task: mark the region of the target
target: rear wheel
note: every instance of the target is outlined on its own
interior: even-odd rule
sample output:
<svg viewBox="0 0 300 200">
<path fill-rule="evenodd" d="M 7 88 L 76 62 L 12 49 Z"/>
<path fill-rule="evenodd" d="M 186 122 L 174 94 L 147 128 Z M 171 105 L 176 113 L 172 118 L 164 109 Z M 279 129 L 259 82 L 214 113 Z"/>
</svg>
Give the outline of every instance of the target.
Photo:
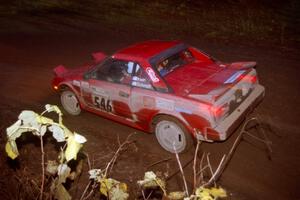
<svg viewBox="0 0 300 200">
<path fill-rule="evenodd" d="M 73 91 L 67 90 L 66 90 L 61 93 L 61 103 L 63 107 L 69 114 L 74 115 L 79 115 L 81 111 L 81 109 L 79 103 L 79 102 L 76 96 Z"/>
<path fill-rule="evenodd" d="M 186 151 L 190 148 L 192 144 L 192 140 L 191 135 L 187 133 L 186 128 L 177 120 L 171 117 L 165 116 L 161 116 L 156 119 L 154 123 L 155 123 L 155 134 L 158 141 L 161 146 L 166 150 L 172 153 L 180 153 Z"/>
</svg>

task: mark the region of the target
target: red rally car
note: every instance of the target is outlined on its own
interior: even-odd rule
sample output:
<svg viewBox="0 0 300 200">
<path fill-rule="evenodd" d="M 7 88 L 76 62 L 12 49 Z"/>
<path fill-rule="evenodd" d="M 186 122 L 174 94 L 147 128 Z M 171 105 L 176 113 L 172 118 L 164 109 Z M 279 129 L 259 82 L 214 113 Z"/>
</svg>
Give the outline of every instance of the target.
<svg viewBox="0 0 300 200">
<path fill-rule="evenodd" d="M 117 52 L 111 56 L 106 56 L 103 52 L 93 53 L 94 63 L 75 69 L 67 69 L 61 65 L 54 68 L 55 76 L 51 84 L 55 90 L 59 91 L 63 108 L 71 115 L 78 115 L 83 109 L 141 130 L 155 134 L 160 145 L 169 152 L 182 152 L 192 144 L 192 138 L 209 142 L 226 140 L 233 131 L 242 121 L 247 113 L 251 111 L 264 96 L 264 87 L 258 83 L 255 67 L 256 62 L 238 62 L 226 64 L 216 60 L 198 49 L 178 41 L 163 41 L 153 40 L 132 45 Z"/>
</svg>

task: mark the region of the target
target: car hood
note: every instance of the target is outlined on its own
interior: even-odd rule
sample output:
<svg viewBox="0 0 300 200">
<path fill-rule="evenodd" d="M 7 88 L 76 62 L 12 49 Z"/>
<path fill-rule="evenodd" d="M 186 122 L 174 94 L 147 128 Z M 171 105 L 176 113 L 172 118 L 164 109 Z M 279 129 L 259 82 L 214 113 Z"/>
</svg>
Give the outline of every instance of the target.
<svg viewBox="0 0 300 200">
<path fill-rule="evenodd" d="M 199 94 L 201 95 L 208 94 L 214 90 L 221 88 L 226 85 L 229 79 L 234 76 L 235 73 L 239 72 L 243 72 L 247 70 L 242 70 L 244 69 L 253 67 L 257 63 L 253 62 L 235 63 L 229 64 L 207 63 L 201 62 L 195 62 L 179 67 L 164 77 L 166 81 L 171 87 L 177 95 L 185 96 L 191 94 Z"/>
</svg>

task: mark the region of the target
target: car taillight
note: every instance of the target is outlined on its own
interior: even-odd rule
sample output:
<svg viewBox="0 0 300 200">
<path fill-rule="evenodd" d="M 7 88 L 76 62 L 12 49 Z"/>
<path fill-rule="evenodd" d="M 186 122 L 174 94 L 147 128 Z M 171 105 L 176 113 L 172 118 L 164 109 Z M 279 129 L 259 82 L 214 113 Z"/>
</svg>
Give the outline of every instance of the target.
<svg viewBox="0 0 300 200">
<path fill-rule="evenodd" d="M 243 75 L 238 79 L 245 81 L 243 82 L 247 82 L 253 84 L 257 82 L 257 76 L 255 75 Z"/>
<path fill-rule="evenodd" d="M 225 116 L 229 109 L 228 103 L 227 103 L 223 105 L 219 105 L 217 106 L 215 105 L 211 106 L 210 110 L 211 110 L 212 113 L 217 120 L 223 117 L 224 116 Z"/>
<path fill-rule="evenodd" d="M 257 81 L 257 76 L 251 76 L 250 80 L 252 83 L 256 83 Z"/>
</svg>

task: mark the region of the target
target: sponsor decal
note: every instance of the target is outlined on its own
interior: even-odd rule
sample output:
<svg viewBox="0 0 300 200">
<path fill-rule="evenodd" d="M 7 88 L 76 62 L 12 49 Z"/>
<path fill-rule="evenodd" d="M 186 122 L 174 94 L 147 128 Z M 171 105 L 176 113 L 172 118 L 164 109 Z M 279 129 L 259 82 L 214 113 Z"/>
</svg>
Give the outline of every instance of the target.
<svg viewBox="0 0 300 200">
<path fill-rule="evenodd" d="M 157 78 L 155 73 L 152 68 L 148 67 L 147 69 L 146 67 L 146 71 L 150 78 L 154 83 L 159 82 L 159 79 Z"/>
<path fill-rule="evenodd" d="M 243 96 L 242 89 L 237 89 L 234 94 L 235 98 L 235 101 L 238 103 L 242 101 Z"/>
<path fill-rule="evenodd" d="M 108 96 L 108 92 L 105 90 L 99 87 L 91 87 L 93 91 L 93 95 L 94 94 L 102 96 Z"/>
<path fill-rule="evenodd" d="M 156 107 L 160 109 L 168 110 L 169 111 L 173 111 L 174 109 L 174 101 L 164 99 L 160 98 L 157 98 L 156 101 Z"/>
<path fill-rule="evenodd" d="M 80 87 L 80 81 L 74 80 L 73 81 L 73 85 L 76 86 Z"/>
<path fill-rule="evenodd" d="M 112 112 L 112 106 L 111 101 L 107 98 L 100 96 L 93 96 L 93 102 L 96 107 L 107 112 Z"/>
<path fill-rule="evenodd" d="M 153 88 L 150 86 L 152 85 L 148 83 L 146 79 L 137 77 L 138 76 L 133 76 L 132 81 L 132 86 L 136 86 L 138 87 L 150 89 Z"/>
<path fill-rule="evenodd" d="M 143 103 L 144 107 L 151 108 L 153 108 L 155 105 L 155 99 L 151 97 L 145 96 L 143 98 Z"/>
<path fill-rule="evenodd" d="M 82 81 L 81 83 L 81 87 L 85 89 L 88 89 L 89 87 L 89 83 L 87 82 Z"/>
<path fill-rule="evenodd" d="M 246 71 L 244 70 L 240 70 L 242 71 L 238 71 L 235 73 L 223 83 L 226 83 L 224 84 L 228 83 L 232 83 L 237 79 L 241 76 L 239 75 L 241 75 Z"/>
<path fill-rule="evenodd" d="M 90 92 L 90 90 L 89 83 L 87 82 L 81 81 L 80 85 L 81 84 L 80 88 L 81 86 L 82 91 L 86 92 Z"/>
<path fill-rule="evenodd" d="M 192 111 L 189 110 L 181 107 L 175 107 L 175 111 L 180 112 L 178 113 L 183 113 L 192 114 Z"/>
</svg>

